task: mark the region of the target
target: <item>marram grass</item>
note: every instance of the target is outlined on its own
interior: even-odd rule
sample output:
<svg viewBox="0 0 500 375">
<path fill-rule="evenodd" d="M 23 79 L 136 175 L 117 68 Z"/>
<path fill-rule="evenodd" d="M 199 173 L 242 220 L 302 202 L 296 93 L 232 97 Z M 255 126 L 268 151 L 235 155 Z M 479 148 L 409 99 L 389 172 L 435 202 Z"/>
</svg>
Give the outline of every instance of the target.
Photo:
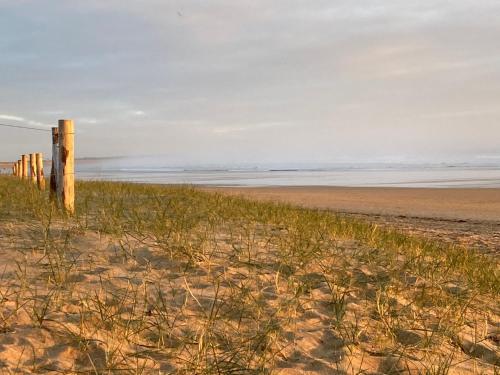
<svg viewBox="0 0 500 375">
<path fill-rule="evenodd" d="M 0 326 L 6 334 L 16 335 L 16 317 L 22 313 L 29 317 L 32 328 L 49 332 L 56 346 L 65 343 L 75 349 L 70 359 L 50 362 L 42 349 L 20 355 L 18 362 L 0 358 L 9 370 L 48 372 L 219 374 L 284 373 L 292 368 L 322 373 L 452 373 L 456 371 L 498 372 L 498 334 L 493 329 L 498 322 L 499 268 L 495 258 L 472 250 L 412 236 L 333 213 L 203 192 L 188 186 L 163 186 L 106 182 L 77 182 L 76 216 L 67 218 L 44 194 L 18 179 L 3 176 L 0 180 L 0 227 L 3 245 L 16 250 L 15 271 L 4 273 L 0 283 L 2 292 Z"/>
</svg>

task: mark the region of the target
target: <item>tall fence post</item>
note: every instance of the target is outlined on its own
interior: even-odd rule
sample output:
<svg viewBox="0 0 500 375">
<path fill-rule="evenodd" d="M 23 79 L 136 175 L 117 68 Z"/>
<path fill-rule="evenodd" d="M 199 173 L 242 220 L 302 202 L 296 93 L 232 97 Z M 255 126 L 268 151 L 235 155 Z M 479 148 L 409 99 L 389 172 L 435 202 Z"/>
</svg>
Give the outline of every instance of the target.
<svg viewBox="0 0 500 375">
<path fill-rule="evenodd" d="M 60 196 L 62 205 L 68 213 L 73 214 L 75 209 L 74 204 L 75 195 L 74 180 L 75 179 L 74 172 L 74 125 L 72 120 L 59 120 L 59 171 L 58 192 L 58 196 Z"/>
<path fill-rule="evenodd" d="M 43 166 L 43 154 L 41 153 L 36 153 L 36 161 L 37 181 L 37 185 L 40 191 L 41 190 L 45 190 L 45 182 Z"/>
<path fill-rule="evenodd" d="M 22 177 L 23 179 L 27 179 L 28 177 L 28 159 L 27 155 L 23 154 L 21 157 L 22 169 Z"/>
<path fill-rule="evenodd" d="M 52 127 L 52 158 L 50 178 L 50 198 L 54 200 L 56 198 L 58 189 L 57 188 L 59 181 L 58 173 L 59 169 L 59 134 L 58 127 Z"/>
<path fill-rule="evenodd" d="M 29 156 L 30 172 L 31 182 L 34 184 L 38 183 L 37 182 L 37 174 L 36 161 L 36 157 L 35 153 L 30 153 Z"/>
</svg>

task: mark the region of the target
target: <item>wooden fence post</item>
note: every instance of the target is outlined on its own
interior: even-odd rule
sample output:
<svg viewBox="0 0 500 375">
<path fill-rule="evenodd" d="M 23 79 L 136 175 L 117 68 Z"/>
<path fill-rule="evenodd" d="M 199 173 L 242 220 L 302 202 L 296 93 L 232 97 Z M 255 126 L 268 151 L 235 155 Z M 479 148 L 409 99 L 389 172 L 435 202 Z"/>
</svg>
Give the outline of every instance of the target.
<svg viewBox="0 0 500 375">
<path fill-rule="evenodd" d="M 74 125 L 72 120 L 59 120 L 59 174 L 60 172 L 58 187 L 58 196 L 60 196 L 62 205 L 68 213 L 73 214 L 75 209 L 74 204 L 75 197 L 74 178 L 75 180 L 74 171 Z"/>
<path fill-rule="evenodd" d="M 17 176 L 17 162 L 16 162 L 14 163 L 13 164 L 12 168 L 13 170 L 13 176 Z"/>
<path fill-rule="evenodd" d="M 18 178 L 22 178 L 22 173 L 21 160 L 18 160 L 17 163 L 17 176 Z"/>
<path fill-rule="evenodd" d="M 28 159 L 27 155 L 23 154 L 21 157 L 22 169 L 22 179 L 27 179 L 28 177 Z"/>
<path fill-rule="evenodd" d="M 59 136 L 58 127 L 52 127 L 52 158 L 50 178 L 50 198 L 54 200 L 57 195 L 57 186 L 59 182 L 58 174 L 59 168 Z"/>
<path fill-rule="evenodd" d="M 29 156 L 30 172 L 31 182 L 34 184 L 38 183 L 37 182 L 37 176 L 36 161 L 36 157 L 35 153 L 30 153 Z"/>
<path fill-rule="evenodd" d="M 37 181 L 37 185 L 40 191 L 41 190 L 45 190 L 45 182 L 43 166 L 43 154 L 41 153 L 36 153 L 36 161 Z"/>
</svg>

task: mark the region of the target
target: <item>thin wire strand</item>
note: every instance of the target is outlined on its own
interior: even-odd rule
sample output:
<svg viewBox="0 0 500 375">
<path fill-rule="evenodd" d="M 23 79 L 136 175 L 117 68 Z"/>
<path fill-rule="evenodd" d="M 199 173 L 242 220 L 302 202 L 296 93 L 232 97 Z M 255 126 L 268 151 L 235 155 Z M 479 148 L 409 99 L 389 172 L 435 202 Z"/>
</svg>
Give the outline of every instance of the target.
<svg viewBox="0 0 500 375">
<path fill-rule="evenodd" d="M 40 131 L 49 132 L 51 132 L 51 130 L 47 129 L 36 128 L 32 127 L 17 125 L 6 124 L 0 123 L 0 126 L 7 127 L 24 129 Z"/>
</svg>

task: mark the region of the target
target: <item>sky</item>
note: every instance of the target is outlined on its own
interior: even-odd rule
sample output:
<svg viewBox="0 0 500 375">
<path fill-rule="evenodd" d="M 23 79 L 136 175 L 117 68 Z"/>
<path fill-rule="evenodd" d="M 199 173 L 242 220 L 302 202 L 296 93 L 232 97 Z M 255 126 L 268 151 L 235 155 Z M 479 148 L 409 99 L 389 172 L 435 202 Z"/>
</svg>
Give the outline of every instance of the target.
<svg viewBox="0 0 500 375">
<path fill-rule="evenodd" d="M 160 160 L 166 164 L 250 164 L 283 163 L 288 164 L 352 162 L 500 162 L 500 0 L 209 0 L 134 0 L 0 0 L 0 123 L 50 128 L 62 117 L 76 121 L 76 157 L 138 156 Z M 4 128 L 0 127 L 0 160 L 13 160 L 25 152 L 50 152 L 50 133 Z"/>
</svg>

